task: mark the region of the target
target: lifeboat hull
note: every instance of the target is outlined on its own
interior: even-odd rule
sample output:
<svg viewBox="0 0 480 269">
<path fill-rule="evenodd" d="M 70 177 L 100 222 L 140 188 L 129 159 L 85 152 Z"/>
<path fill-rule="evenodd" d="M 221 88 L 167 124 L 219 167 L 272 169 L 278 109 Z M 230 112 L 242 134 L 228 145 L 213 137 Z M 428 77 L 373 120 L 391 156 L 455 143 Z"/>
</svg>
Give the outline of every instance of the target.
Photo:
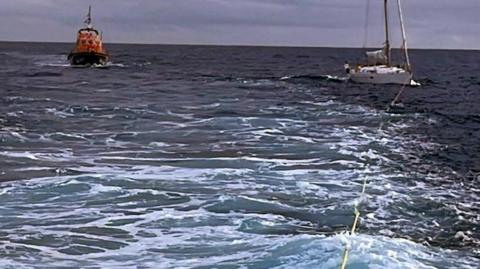
<svg viewBox="0 0 480 269">
<path fill-rule="evenodd" d="M 79 66 L 98 65 L 106 65 L 108 61 L 109 58 L 107 54 L 91 52 L 78 52 L 74 53 L 71 53 L 68 55 L 68 59 L 71 65 Z"/>
</svg>

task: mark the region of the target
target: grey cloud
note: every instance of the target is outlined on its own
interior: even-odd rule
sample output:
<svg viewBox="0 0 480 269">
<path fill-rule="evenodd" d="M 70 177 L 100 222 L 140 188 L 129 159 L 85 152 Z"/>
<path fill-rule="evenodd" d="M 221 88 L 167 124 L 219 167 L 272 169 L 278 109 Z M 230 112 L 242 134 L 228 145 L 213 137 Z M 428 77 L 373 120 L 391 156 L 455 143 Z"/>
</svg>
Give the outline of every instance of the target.
<svg viewBox="0 0 480 269">
<path fill-rule="evenodd" d="M 89 1 L 59 0 L 26 0 L 20 1 L 0 0 L 0 40 L 64 41 L 72 42 L 77 28 L 81 26 L 88 4 L 92 4 L 95 25 L 104 32 L 107 42 L 214 44 L 277 45 L 323 46 L 361 46 L 363 42 L 366 0 L 173 0 L 93 0 Z M 470 48 L 479 48 L 480 31 L 477 25 L 477 14 L 480 9 L 480 1 L 474 0 L 452 1 L 448 0 L 403 0 L 408 31 L 412 47 Z M 380 45 L 383 39 L 381 0 L 371 0 L 369 36 L 369 45 L 374 46 Z M 47 35 L 38 32 L 38 27 L 49 30 Z M 398 31 L 393 34 L 398 41 L 399 36 Z"/>
</svg>

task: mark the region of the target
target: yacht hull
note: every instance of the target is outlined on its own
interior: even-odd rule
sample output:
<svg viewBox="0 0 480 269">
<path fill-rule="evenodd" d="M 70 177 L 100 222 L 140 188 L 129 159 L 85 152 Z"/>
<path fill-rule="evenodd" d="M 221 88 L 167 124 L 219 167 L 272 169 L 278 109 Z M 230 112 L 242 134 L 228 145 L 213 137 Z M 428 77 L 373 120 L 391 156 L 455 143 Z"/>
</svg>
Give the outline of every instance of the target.
<svg viewBox="0 0 480 269">
<path fill-rule="evenodd" d="M 357 83 L 380 84 L 394 84 L 405 85 L 418 86 L 419 84 L 412 79 L 412 73 L 403 69 L 398 67 L 376 66 L 369 66 L 367 67 L 361 67 L 354 70 L 350 70 L 349 75 L 350 80 Z"/>
</svg>

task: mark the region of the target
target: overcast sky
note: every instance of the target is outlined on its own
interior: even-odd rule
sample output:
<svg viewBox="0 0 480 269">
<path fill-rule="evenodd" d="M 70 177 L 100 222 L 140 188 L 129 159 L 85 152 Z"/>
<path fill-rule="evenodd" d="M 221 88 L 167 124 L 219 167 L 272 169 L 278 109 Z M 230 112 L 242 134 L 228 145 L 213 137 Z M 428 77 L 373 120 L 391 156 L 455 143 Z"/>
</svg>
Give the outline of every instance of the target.
<svg viewBox="0 0 480 269">
<path fill-rule="evenodd" d="M 367 46 L 380 46 L 383 38 L 383 29 L 382 0 L 4 0 L 0 0 L 0 40 L 19 41 L 51 41 L 74 42 L 76 31 L 81 26 L 89 4 L 92 4 L 94 26 L 103 32 L 105 43 L 146 43 L 191 44 L 318 46 L 360 47 L 364 44 L 366 10 L 367 2 L 370 1 L 368 36 Z M 403 0 L 404 12 L 410 46 L 418 48 L 445 48 L 480 49 L 480 0 Z M 400 33 L 395 5 L 396 0 L 390 0 L 392 4 L 392 33 L 397 44 Z"/>
</svg>

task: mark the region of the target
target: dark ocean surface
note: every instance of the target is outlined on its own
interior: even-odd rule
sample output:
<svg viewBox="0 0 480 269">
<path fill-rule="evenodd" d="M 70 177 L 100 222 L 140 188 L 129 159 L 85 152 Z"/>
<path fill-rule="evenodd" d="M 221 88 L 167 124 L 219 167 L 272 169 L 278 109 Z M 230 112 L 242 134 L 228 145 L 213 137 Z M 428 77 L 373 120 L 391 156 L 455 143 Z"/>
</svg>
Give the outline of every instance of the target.
<svg viewBox="0 0 480 269">
<path fill-rule="evenodd" d="M 107 68 L 71 68 L 65 59 L 73 44 L 0 43 L 0 268 L 339 268 L 345 244 L 350 246 L 349 268 L 480 268 L 480 52 L 412 50 L 415 78 L 424 86 L 405 89 L 400 106 L 387 113 L 386 107 L 399 90 L 400 86 L 378 86 L 353 84 L 343 80 L 343 62 L 361 60 L 364 50 L 356 49 L 132 45 L 108 45 L 113 61 Z M 345 234 L 352 224 L 355 204 L 359 205 L 361 220 L 358 232 L 352 236 Z M 359 199 L 364 179 L 368 182 L 365 197 Z"/>
</svg>

